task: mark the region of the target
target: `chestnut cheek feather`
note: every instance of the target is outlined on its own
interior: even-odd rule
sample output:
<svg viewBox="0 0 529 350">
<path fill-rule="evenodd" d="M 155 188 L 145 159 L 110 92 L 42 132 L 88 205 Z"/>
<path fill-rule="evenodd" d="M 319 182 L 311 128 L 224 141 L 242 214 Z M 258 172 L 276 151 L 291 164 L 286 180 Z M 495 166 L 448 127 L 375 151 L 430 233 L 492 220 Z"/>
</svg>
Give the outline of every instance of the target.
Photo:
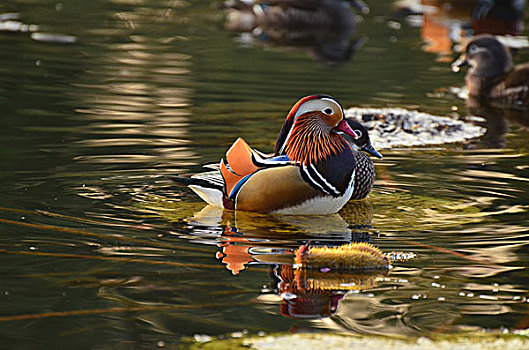
<svg viewBox="0 0 529 350">
<path fill-rule="evenodd" d="M 333 128 L 343 119 L 342 116 L 337 113 L 335 113 L 332 115 L 328 115 L 321 113 L 318 114 L 322 117 L 321 118 L 328 124 L 330 128 Z"/>
<path fill-rule="evenodd" d="M 305 114 L 298 117 L 297 121 L 292 129 L 290 137 L 287 142 L 286 149 L 286 153 L 291 161 L 298 163 L 314 164 L 320 161 L 338 153 L 345 148 L 349 146 L 347 142 L 339 135 L 333 132 L 330 133 L 323 128 L 322 130 L 322 124 L 318 122 L 319 118 L 313 114 Z M 356 135 L 353 131 L 349 128 L 350 132 Z"/>
</svg>

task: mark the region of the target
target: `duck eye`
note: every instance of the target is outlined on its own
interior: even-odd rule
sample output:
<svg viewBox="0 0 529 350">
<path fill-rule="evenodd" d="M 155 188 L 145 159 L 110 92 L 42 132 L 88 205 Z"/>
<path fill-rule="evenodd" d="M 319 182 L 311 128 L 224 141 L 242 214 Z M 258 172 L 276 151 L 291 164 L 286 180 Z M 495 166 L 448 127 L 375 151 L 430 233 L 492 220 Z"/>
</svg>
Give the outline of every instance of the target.
<svg viewBox="0 0 529 350">
<path fill-rule="evenodd" d="M 470 44 L 472 45 L 469 45 L 467 49 L 468 53 L 472 54 L 476 53 L 480 50 L 478 46 L 474 44 Z"/>
<path fill-rule="evenodd" d="M 358 138 L 361 138 L 362 136 L 362 132 L 360 130 L 356 129 L 353 131 L 357 134 Z"/>
<path fill-rule="evenodd" d="M 325 108 L 323 111 L 324 113 L 328 115 L 332 115 L 334 112 L 335 111 L 331 108 Z"/>
</svg>

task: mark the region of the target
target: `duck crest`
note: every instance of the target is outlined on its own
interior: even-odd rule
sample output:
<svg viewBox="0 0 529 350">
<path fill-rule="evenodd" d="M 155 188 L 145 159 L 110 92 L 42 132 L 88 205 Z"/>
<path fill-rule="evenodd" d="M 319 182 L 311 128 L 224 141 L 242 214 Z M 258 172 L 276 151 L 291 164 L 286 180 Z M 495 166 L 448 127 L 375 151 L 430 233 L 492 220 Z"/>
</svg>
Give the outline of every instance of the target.
<svg viewBox="0 0 529 350">
<path fill-rule="evenodd" d="M 314 112 L 300 115 L 295 122 L 290 133 L 290 137 L 286 141 L 285 153 L 291 161 L 298 165 L 303 164 L 315 164 L 340 153 L 349 146 L 343 137 L 333 132 L 330 132 L 331 128 L 327 124 L 323 122 L 318 112 Z"/>
</svg>

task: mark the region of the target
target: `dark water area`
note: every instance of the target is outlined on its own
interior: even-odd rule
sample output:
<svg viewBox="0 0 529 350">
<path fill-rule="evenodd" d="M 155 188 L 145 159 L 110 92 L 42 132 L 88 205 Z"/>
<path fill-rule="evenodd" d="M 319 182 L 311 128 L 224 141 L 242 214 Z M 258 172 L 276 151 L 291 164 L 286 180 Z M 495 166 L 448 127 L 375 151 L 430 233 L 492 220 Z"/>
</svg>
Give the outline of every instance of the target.
<svg viewBox="0 0 529 350">
<path fill-rule="evenodd" d="M 0 14 L 17 14 L 17 21 L 29 27 L 13 31 L 0 31 L 0 296 L 0 347 L 13 348 L 94 348 L 177 347 L 183 337 L 266 332 L 341 331 L 353 334 L 422 335 L 484 329 L 528 329 L 529 249 L 529 145 L 527 141 L 528 112 L 472 107 L 447 91 L 463 84 L 463 75 L 450 72 L 450 62 L 457 54 L 433 51 L 422 39 L 425 33 L 397 14 L 388 1 L 369 1 L 371 12 L 358 18 L 349 37 L 361 42 L 349 58 L 327 63 L 313 46 L 276 43 L 225 29 L 226 13 L 210 1 L 58 1 L 3 1 Z M 200 172 L 204 163 L 217 162 L 239 135 L 258 150 L 271 151 L 287 111 L 300 96 L 321 92 L 337 97 L 345 107 L 401 107 L 444 116 L 474 120 L 488 128 L 484 137 L 464 143 L 381 150 L 385 158 L 376 161 L 377 181 L 368 201 L 350 202 L 335 216 L 280 217 L 223 211 L 208 207 L 189 190 L 172 185 L 164 176 Z M 304 276 L 291 268 L 293 250 L 308 241 L 333 244 L 367 240 L 384 252 L 401 251 L 416 253 L 416 258 L 395 263 L 389 271 Z M 529 50 L 519 50 L 515 62 L 529 61 Z M 284 281 L 297 281 L 295 290 L 286 288 Z"/>
</svg>

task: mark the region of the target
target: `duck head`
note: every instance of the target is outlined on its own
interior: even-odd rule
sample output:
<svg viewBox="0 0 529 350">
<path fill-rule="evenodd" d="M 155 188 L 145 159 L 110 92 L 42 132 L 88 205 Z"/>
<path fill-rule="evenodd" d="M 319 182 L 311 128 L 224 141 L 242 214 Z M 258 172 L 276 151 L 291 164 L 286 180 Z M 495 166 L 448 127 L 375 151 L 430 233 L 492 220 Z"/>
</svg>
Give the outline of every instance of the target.
<svg viewBox="0 0 529 350">
<path fill-rule="evenodd" d="M 347 146 L 347 142 L 342 136 L 342 134 L 349 135 L 352 139 L 357 139 L 358 135 L 351 129 L 344 118 L 344 113 L 343 108 L 339 102 L 331 96 L 323 95 L 312 95 L 300 99 L 292 108 L 288 114 L 275 145 L 275 154 L 280 155 L 287 154 L 290 160 L 299 163 L 316 163 L 340 152 Z"/>
<path fill-rule="evenodd" d="M 359 122 L 353 119 L 347 118 L 346 120 L 351 129 L 356 133 L 359 139 L 355 139 L 347 135 L 343 135 L 343 136 L 352 148 L 357 151 L 362 151 L 367 153 L 377 158 L 384 158 L 372 145 L 367 129 Z"/>
<path fill-rule="evenodd" d="M 452 71 L 457 72 L 465 65 L 469 65 L 470 67 L 468 74 L 481 78 L 493 78 L 503 75 L 512 69 L 513 65 L 512 61 L 512 57 L 508 49 L 499 41 L 494 37 L 490 35 L 479 35 L 467 44 L 465 50 L 457 60 L 451 64 Z"/>
</svg>

